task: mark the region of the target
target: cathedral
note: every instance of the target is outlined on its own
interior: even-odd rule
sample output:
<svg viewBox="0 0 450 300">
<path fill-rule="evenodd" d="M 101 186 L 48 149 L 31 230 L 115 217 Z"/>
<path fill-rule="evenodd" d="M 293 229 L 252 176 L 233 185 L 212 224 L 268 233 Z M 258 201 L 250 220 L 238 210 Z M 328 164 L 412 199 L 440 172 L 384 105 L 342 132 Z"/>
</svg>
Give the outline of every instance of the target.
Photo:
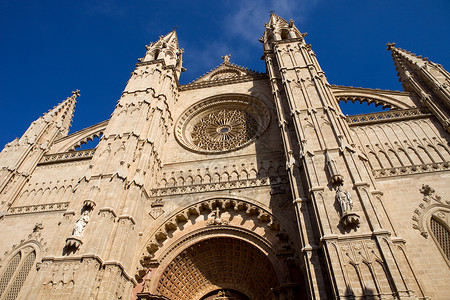
<svg viewBox="0 0 450 300">
<path fill-rule="evenodd" d="M 33 122 L 22 136 L 8 143 L 0 154 L 0 299 L 103 299 L 202 300 L 225 299 L 248 300 L 341 299 L 450 299 L 450 74 L 440 65 L 391 44 L 387 44 L 404 91 L 395 91 L 332 85 L 328 81 L 311 46 L 292 20 L 287 21 L 272 12 L 261 36 L 262 51 L 254 56 L 265 61 L 266 73 L 259 73 L 232 63 L 228 54 L 219 66 L 189 84 L 180 85 L 183 49 L 179 46 L 175 30 L 146 46 L 145 56 L 139 59 L 109 119 L 74 133 L 68 134 L 79 90 Z M 390 109 L 382 112 L 345 116 L 338 105 L 346 101 L 374 103 Z M 81 150 L 79 146 L 98 137 L 100 142 L 94 149 Z"/>
</svg>

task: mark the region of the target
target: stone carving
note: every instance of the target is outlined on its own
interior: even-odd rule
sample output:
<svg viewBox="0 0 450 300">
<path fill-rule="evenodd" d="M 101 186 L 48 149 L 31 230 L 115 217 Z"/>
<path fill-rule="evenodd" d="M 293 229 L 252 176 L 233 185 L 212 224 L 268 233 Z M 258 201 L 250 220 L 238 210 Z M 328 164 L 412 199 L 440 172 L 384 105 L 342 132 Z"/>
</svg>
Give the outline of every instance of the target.
<svg viewBox="0 0 450 300">
<path fill-rule="evenodd" d="M 207 224 L 210 225 L 228 225 L 229 222 L 221 218 L 221 213 L 219 207 L 215 207 L 217 208 L 211 212 L 208 217 L 208 221 Z"/>
<path fill-rule="evenodd" d="M 336 193 L 336 198 L 340 204 L 342 215 L 346 214 L 352 210 L 353 206 L 353 202 L 351 198 L 351 196 L 348 191 L 343 192 L 341 186 L 338 186 Z"/>
<path fill-rule="evenodd" d="M 95 149 L 87 149 L 89 150 L 70 151 L 70 152 L 51 154 L 43 156 L 39 164 L 54 163 L 65 161 L 70 161 L 87 159 L 91 159 L 95 153 Z"/>
<path fill-rule="evenodd" d="M 147 245 L 148 255 L 144 255 L 141 259 L 141 264 L 146 267 L 149 262 L 147 258 L 154 255 L 162 245 L 161 242 L 173 236 L 175 230 L 183 229 L 178 224 L 183 224 L 188 220 L 190 215 L 202 215 L 206 217 L 207 222 L 207 226 L 218 225 L 229 225 L 232 219 L 230 221 L 220 218 L 220 211 L 226 211 L 231 214 L 234 212 L 240 214 L 248 219 L 254 218 L 255 224 L 254 229 L 259 228 L 266 228 L 280 234 L 276 236 L 281 240 L 288 242 L 285 229 L 281 225 L 270 212 L 246 202 L 240 200 L 224 199 L 214 199 L 193 205 L 178 213 L 162 225 L 155 232 L 154 236 Z"/>
<path fill-rule="evenodd" d="M 229 150 L 236 148 L 244 144 L 252 138 L 253 138 L 257 131 L 257 123 L 250 114 L 243 111 L 223 109 L 209 114 L 204 117 L 195 124 L 192 130 L 191 135 L 193 143 L 200 148 L 206 150 L 218 151 Z"/>
<path fill-rule="evenodd" d="M 230 63 L 231 53 L 227 54 L 229 55 L 221 56 L 222 60 L 223 58 L 223 63 Z"/>
<path fill-rule="evenodd" d="M 37 233 L 44 228 L 42 222 L 38 222 L 40 223 L 35 223 L 35 226 L 33 228 L 33 233 Z"/>
<path fill-rule="evenodd" d="M 163 208 L 164 204 L 163 200 L 161 199 L 156 199 L 151 203 L 151 207 L 152 207 L 149 213 L 150 216 L 155 220 L 165 212 Z"/>
<path fill-rule="evenodd" d="M 393 176 L 397 176 L 413 174 L 422 173 L 429 173 L 448 170 L 450 167 L 450 163 L 446 162 L 439 162 L 441 163 L 436 163 L 417 165 L 397 167 L 390 168 L 376 169 L 372 171 L 375 178 L 381 178 Z"/>
<path fill-rule="evenodd" d="M 344 227 L 350 227 L 354 226 L 359 227 L 360 225 L 360 221 L 359 217 L 356 213 L 352 212 L 353 206 L 353 202 L 350 194 L 347 190 L 344 192 L 341 185 L 340 184 L 337 188 L 335 197 L 340 206 L 341 212 L 341 222 Z"/>
<path fill-rule="evenodd" d="M 344 180 L 342 175 L 341 175 L 337 165 L 337 163 L 331 156 L 328 152 L 325 153 L 327 166 L 331 177 L 331 182 L 336 185 L 340 185 L 342 184 Z"/>
<path fill-rule="evenodd" d="M 346 119 L 350 126 L 354 125 L 367 124 L 377 123 L 388 122 L 420 118 L 428 117 L 432 115 L 426 109 L 422 108 L 414 108 L 414 109 L 392 110 L 394 111 L 372 113 L 355 115 L 356 116 L 347 116 Z"/>
<path fill-rule="evenodd" d="M 229 79 L 233 78 L 238 77 L 240 76 L 239 72 L 236 72 L 232 70 L 228 70 L 228 71 L 217 72 L 217 73 L 211 76 L 211 80 L 214 81 L 218 80 Z"/>
<path fill-rule="evenodd" d="M 51 211 L 66 210 L 69 204 L 69 202 L 63 202 L 59 203 L 51 203 L 39 205 L 22 206 L 16 207 L 10 207 L 7 212 L 8 215 L 12 215 L 23 214 L 31 213 L 44 212 Z"/>
<path fill-rule="evenodd" d="M 446 223 L 446 216 L 450 211 L 450 200 L 443 201 L 441 197 L 435 193 L 435 190 L 427 184 L 423 184 L 420 193 L 424 195 L 422 201 L 419 205 L 414 211 L 412 219 L 414 221 L 413 228 L 419 230 L 423 237 L 428 238 L 429 234 L 427 224 L 432 217 L 436 217 L 442 219 L 443 222 Z"/>
<path fill-rule="evenodd" d="M 75 223 L 74 228 L 72 234 L 74 236 L 83 237 L 83 234 L 86 226 L 89 221 L 89 212 L 85 210 L 79 220 Z"/>
</svg>

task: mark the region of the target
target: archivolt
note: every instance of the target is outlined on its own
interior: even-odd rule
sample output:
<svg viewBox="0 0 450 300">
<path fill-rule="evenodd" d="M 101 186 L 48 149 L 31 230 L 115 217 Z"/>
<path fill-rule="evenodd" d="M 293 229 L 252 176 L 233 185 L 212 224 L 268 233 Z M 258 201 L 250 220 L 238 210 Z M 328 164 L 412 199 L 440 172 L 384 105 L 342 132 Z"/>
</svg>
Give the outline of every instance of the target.
<svg viewBox="0 0 450 300">
<path fill-rule="evenodd" d="M 282 251 L 293 252 L 293 240 L 288 232 L 274 216 L 266 210 L 244 200 L 228 198 L 215 198 L 202 201 L 180 210 L 167 219 L 162 225 L 151 233 L 143 250 L 140 260 L 141 266 L 145 268 L 155 264 L 159 264 L 172 256 L 173 251 L 178 252 L 178 250 L 205 238 L 216 236 L 226 236 L 244 239 L 265 252 L 272 251 L 273 256 L 276 251 Z M 136 276 L 140 279 L 145 273 L 144 269 Z M 220 212 L 220 216 L 214 212 Z"/>
</svg>

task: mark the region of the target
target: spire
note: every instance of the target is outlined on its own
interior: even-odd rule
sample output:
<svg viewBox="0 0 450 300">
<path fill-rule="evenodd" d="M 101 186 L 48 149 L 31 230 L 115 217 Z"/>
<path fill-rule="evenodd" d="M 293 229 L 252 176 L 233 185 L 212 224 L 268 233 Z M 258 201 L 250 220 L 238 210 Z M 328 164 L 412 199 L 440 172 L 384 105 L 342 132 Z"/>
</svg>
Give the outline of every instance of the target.
<svg viewBox="0 0 450 300">
<path fill-rule="evenodd" d="M 71 124 L 75 108 L 76 100 L 80 95 L 80 91 L 78 89 L 72 92 L 72 96 L 68 97 L 48 112 L 43 115 L 43 120 L 47 121 L 51 121 L 55 122 L 60 131 L 60 136 L 64 136 L 68 134 Z"/>
<path fill-rule="evenodd" d="M 441 65 L 432 62 L 427 59 L 403 49 L 395 47 L 395 43 L 387 43 L 387 50 L 391 52 L 396 68 L 398 75 L 404 89 L 409 92 L 415 93 L 419 98 L 422 104 L 430 109 L 440 121 L 446 130 L 450 132 L 450 73 L 445 70 Z"/>
<path fill-rule="evenodd" d="M 409 70 L 424 67 L 427 63 L 428 58 L 422 58 L 422 56 L 405 50 L 400 48 L 395 47 L 396 43 L 387 43 L 387 50 L 390 50 L 396 67 L 399 72 L 400 80 L 403 82 L 408 76 Z"/>
<path fill-rule="evenodd" d="M 153 42 L 146 46 L 147 51 L 145 57 L 139 61 L 143 62 L 142 63 L 154 61 L 163 59 L 167 67 L 174 67 L 178 73 L 186 70 L 182 66 L 182 55 L 184 50 L 179 48 L 179 45 L 177 37 L 176 28 L 164 36 L 160 36 L 158 41 Z"/>
<path fill-rule="evenodd" d="M 80 90 L 72 91 L 72 96 L 68 97 L 52 109 L 36 120 L 32 122 L 30 126 L 24 134 L 21 139 L 22 140 L 32 144 L 41 136 L 43 128 L 46 128 L 49 124 L 53 123 L 57 130 L 57 134 L 56 139 L 67 135 L 70 127 L 75 107 L 77 97 L 80 96 Z"/>
<path fill-rule="evenodd" d="M 265 24 L 265 32 L 263 36 L 258 40 L 265 43 L 265 50 L 269 50 L 272 44 L 272 42 L 276 42 L 284 40 L 288 40 L 303 39 L 306 35 L 306 33 L 302 34 L 293 23 L 295 22 L 291 19 L 287 21 L 281 17 L 272 12 L 271 13 L 268 23 Z"/>
</svg>

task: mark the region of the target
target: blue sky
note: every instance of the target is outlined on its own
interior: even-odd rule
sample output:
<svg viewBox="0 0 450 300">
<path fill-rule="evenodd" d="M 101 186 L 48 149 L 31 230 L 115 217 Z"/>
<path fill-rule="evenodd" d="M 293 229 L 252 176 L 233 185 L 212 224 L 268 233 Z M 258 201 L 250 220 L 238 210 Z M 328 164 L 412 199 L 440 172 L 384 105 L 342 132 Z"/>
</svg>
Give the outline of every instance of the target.
<svg viewBox="0 0 450 300">
<path fill-rule="evenodd" d="M 302 0 L 192 1 L 33 1 L 29 0 L 15 1 L 0 0 L 0 105 L 0 148 L 16 137 L 20 137 L 32 121 L 70 95 L 72 90 L 81 89 L 71 133 L 109 118 L 138 58 L 145 55 L 145 45 L 176 27 L 181 47 L 185 49 L 184 66 L 187 70 L 180 79 L 181 85 L 190 82 L 221 63 L 220 56 L 232 52 L 231 62 L 262 72 L 266 71 L 261 60 L 262 46 L 258 41 L 263 32 L 271 10 L 286 19 L 293 19 L 301 32 L 308 32 L 307 41 L 312 47 L 331 84 L 401 90 L 391 56 L 386 50 L 386 42 L 396 42 L 398 46 L 429 58 L 450 70 L 450 38 L 450 1 L 442 0 L 419 1 L 415 0 L 388 1 Z"/>
</svg>

